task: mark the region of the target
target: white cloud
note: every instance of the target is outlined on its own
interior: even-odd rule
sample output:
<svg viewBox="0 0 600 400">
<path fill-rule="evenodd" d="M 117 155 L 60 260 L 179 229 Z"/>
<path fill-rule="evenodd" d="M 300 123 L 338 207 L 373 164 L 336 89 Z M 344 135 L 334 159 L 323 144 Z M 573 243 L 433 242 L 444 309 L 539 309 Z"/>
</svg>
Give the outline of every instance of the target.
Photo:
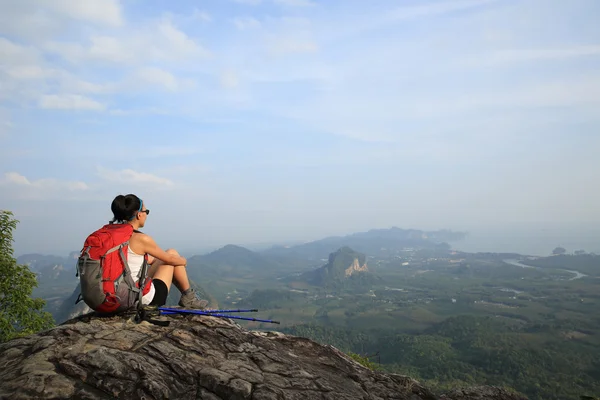
<svg viewBox="0 0 600 400">
<path fill-rule="evenodd" d="M 45 69 L 38 65 L 28 65 L 26 66 L 10 68 L 6 69 L 6 73 L 12 78 L 19 80 L 31 80 L 44 79 L 54 75 L 54 71 L 49 69 Z"/>
<path fill-rule="evenodd" d="M 109 25 L 110 26 L 121 26 L 124 22 L 122 15 L 122 11 L 118 0 L 89 0 L 78 2 L 74 2 L 70 0 L 42 0 L 35 2 L 38 6 L 46 7 L 60 15 L 67 16 L 75 20 Z"/>
<path fill-rule="evenodd" d="M 535 114 L 524 117 L 523 113 L 538 112 L 548 107 L 569 113 L 569 121 L 600 120 L 593 110 L 600 108 L 600 75 L 592 74 L 525 83 L 517 82 L 502 86 L 466 86 L 460 90 L 439 90 L 437 82 L 431 87 L 423 88 L 418 92 L 401 90 L 402 85 L 390 83 L 388 90 L 370 91 L 358 85 L 343 81 L 331 89 L 292 108 L 285 104 L 272 107 L 272 112 L 295 120 L 307 130 L 316 130 L 367 142 L 393 142 L 403 144 L 413 149 L 426 149 L 439 146 L 440 153 L 447 152 L 447 147 L 456 145 L 456 140 L 467 132 L 485 138 L 489 133 L 500 134 L 504 142 L 509 143 L 514 136 L 523 133 L 529 122 L 536 121 Z M 381 81 L 369 74 L 360 79 L 381 88 Z M 499 121 L 492 123 L 485 123 L 497 117 Z M 543 129 L 536 127 L 533 131 L 538 132 Z M 422 156 L 427 157 L 427 150 Z"/>
<path fill-rule="evenodd" d="M 412 6 L 406 6 L 400 7 L 388 13 L 386 18 L 392 20 L 410 19 L 415 18 L 442 14 L 465 9 L 483 6 L 492 3 L 499 1 L 497 0 L 464 0 L 446 1 L 431 2 L 427 4 Z"/>
<path fill-rule="evenodd" d="M 170 111 L 160 107 L 146 107 L 144 108 L 140 108 L 122 109 L 118 108 L 109 110 L 109 114 L 117 116 L 125 117 L 135 115 L 166 115 L 170 114 Z"/>
<path fill-rule="evenodd" d="M 136 161 L 140 160 L 145 163 L 150 159 L 154 159 L 159 158 L 165 160 L 169 159 L 176 161 L 178 158 L 201 154 L 205 152 L 204 149 L 194 146 L 162 145 L 151 145 L 149 144 L 144 146 L 144 151 L 135 155 L 135 159 Z M 114 148 L 113 143 L 109 143 L 103 148 L 95 147 L 99 153 L 110 153 L 110 158 L 116 160 L 132 157 L 130 149 L 126 148 Z M 77 146 L 69 151 L 79 151 Z"/>
<path fill-rule="evenodd" d="M 101 84 L 83 80 L 66 70 L 62 69 L 46 67 L 41 65 L 24 65 L 7 68 L 4 71 L 7 76 L 12 79 L 12 83 L 21 87 L 24 85 L 39 85 L 39 82 L 32 81 L 44 81 L 53 82 L 60 91 L 76 93 L 89 93 L 100 94 L 113 93 L 119 90 L 121 85 L 114 83 L 109 83 Z M 40 92 L 43 90 L 43 86 L 38 86 Z"/>
<path fill-rule="evenodd" d="M 4 174 L 4 178 L 6 183 L 12 183 L 20 185 L 31 185 L 31 183 L 26 177 L 15 172 L 9 172 Z"/>
<path fill-rule="evenodd" d="M 49 30 L 42 39 L 24 35 L 25 40 L 10 40 L 0 36 L 0 100 L 29 106 L 33 104 L 46 109 L 73 109 L 106 110 L 105 100 L 91 99 L 90 95 L 113 95 L 121 93 L 147 92 L 159 90 L 176 91 L 181 89 L 194 90 L 195 80 L 175 75 L 174 70 L 199 68 L 200 62 L 211 56 L 209 52 L 166 17 L 135 26 L 127 26 L 117 30 L 104 31 L 90 27 L 70 40 L 57 40 L 60 30 Z M 69 8 L 67 0 L 43 1 L 36 5 L 29 0 L 25 0 L 19 5 L 7 5 L 5 11 L 16 21 L 27 23 L 32 13 L 39 12 L 55 23 L 71 20 L 84 21 L 111 27 L 123 26 L 121 12 L 117 1 L 107 1 L 105 14 L 98 14 L 98 6 L 103 2 L 89 1 Z M 193 17 L 197 20 L 208 20 L 211 16 L 195 8 Z M 60 56 L 69 63 L 65 63 L 54 56 Z M 118 67 L 110 72 L 106 67 Z"/>
<path fill-rule="evenodd" d="M 99 83 L 89 82 L 59 66 L 51 64 L 44 60 L 42 52 L 35 47 L 17 44 L 6 39 L 0 37 L 0 99 L 21 102 L 36 102 L 39 106 L 41 96 L 51 89 L 56 95 L 63 94 L 67 95 L 74 94 L 80 95 L 86 93 L 102 94 L 115 92 L 118 88 L 114 83 Z M 49 105 L 56 104 L 58 99 L 50 97 L 43 100 Z M 81 105 L 90 107 L 91 103 L 87 102 Z M 76 102 L 78 99 L 70 99 L 71 103 Z M 68 100 L 63 99 L 63 103 Z M 97 103 L 94 107 L 98 107 Z"/>
<path fill-rule="evenodd" d="M 174 12 L 168 11 L 163 12 L 162 17 L 162 21 L 168 21 L 177 26 L 182 26 L 191 27 L 198 26 L 198 23 L 205 24 L 212 22 L 213 18 L 209 12 L 194 7 L 191 12 L 185 11 L 181 13 Z"/>
<path fill-rule="evenodd" d="M 76 201 L 95 199 L 95 195 L 93 188 L 85 182 L 74 180 L 67 180 L 52 178 L 46 178 L 32 179 L 15 171 L 9 171 L 0 176 L 0 191 L 4 200 L 10 203 L 16 201 L 16 207 L 21 207 L 20 201 L 58 201 L 62 202 L 75 200 Z"/>
<path fill-rule="evenodd" d="M 199 45 L 186 34 L 171 23 L 167 22 L 159 23 L 158 29 L 161 35 L 158 39 L 161 40 L 165 47 L 162 52 L 164 56 L 170 57 L 173 56 L 179 59 L 184 59 L 190 57 L 206 57 L 210 55 L 208 51 Z M 161 54 L 160 50 L 157 54 Z"/>
<path fill-rule="evenodd" d="M 0 65 L 5 66 L 11 66 L 32 63 L 39 63 L 41 59 L 39 52 L 35 47 L 22 45 L 17 44 L 5 38 L 0 37 Z"/>
<path fill-rule="evenodd" d="M 335 43 L 347 41 L 349 37 L 359 38 L 386 27 L 397 27 L 399 22 L 413 20 L 425 20 L 429 17 L 439 16 L 453 12 L 479 8 L 488 5 L 501 2 L 498 0 L 440 0 L 436 2 L 428 2 L 426 4 L 403 6 L 392 9 L 383 9 L 379 8 L 374 13 L 367 10 L 357 18 L 354 14 L 339 15 L 331 21 L 321 21 L 328 27 L 324 31 L 327 41 L 331 43 Z M 446 28 L 444 37 L 453 35 L 452 30 Z M 443 29 L 436 25 L 436 29 L 431 29 L 432 33 Z M 413 31 L 409 28 L 406 33 L 410 35 Z M 397 1 L 397 4 L 404 2 Z"/>
<path fill-rule="evenodd" d="M 56 91 L 68 94 L 82 94 L 86 93 L 99 94 L 108 94 L 147 88 L 148 83 L 172 91 L 182 87 L 191 88 L 194 81 L 177 79 L 173 74 L 163 69 L 153 66 L 141 67 L 130 74 L 117 81 L 99 83 L 87 81 L 81 78 L 65 69 L 47 66 L 35 53 L 35 52 L 7 41 L 0 41 L 0 50 L 7 50 L 4 54 L 11 53 L 16 56 L 8 57 L 4 67 L 0 65 L 0 71 L 6 74 L 8 83 L 4 88 L 4 94 L 5 98 L 23 97 L 26 92 L 23 88 L 28 88 L 38 93 L 35 97 L 39 97 L 44 90 L 46 82 L 54 87 Z M 129 61 L 118 48 L 119 44 L 111 38 L 105 43 L 111 42 L 115 45 L 108 45 L 102 54 L 106 57 L 123 62 L 135 61 L 132 57 Z M 91 106 L 91 103 L 87 102 L 87 107 Z M 91 107 L 100 107 L 97 104 Z M 7 93 L 10 87 L 11 93 Z"/>
<path fill-rule="evenodd" d="M 6 137 L 8 137 L 9 133 L 13 126 L 8 110 L 7 110 L 0 108 L 0 139 Z"/>
<path fill-rule="evenodd" d="M 404 99 L 403 112 L 396 114 L 404 118 L 427 119 L 431 118 L 456 115 L 494 109 L 507 109 L 555 107 L 567 107 L 582 106 L 600 103 L 600 75 L 584 75 L 536 83 L 524 85 L 514 85 L 490 91 L 469 89 L 458 95 L 447 94 L 437 97 L 432 94 L 426 97 L 418 97 L 411 100 Z"/>
<path fill-rule="evenodd" d="M 282 37 L 280 38 L 274 38 L 270 40 L 267 46 L 269 51 L 273 54 L 277 55 L 281 55 L 297 53 L 313 53 L 317 51 L 319 47 L 314 41 L 310 40 L 287 37 Z"/>
<path fill-rule="evenodd" d="M 141 81 L 143 83 L 151 84 L 161 86 L 171 91 L 176 91 L 179 87 L 179 83 L 175 76 L 168 72 L 159 68 L 155 67 L 144 67 L 139 70 L 136 75 Z"/>
<path fill-rule="evenodd" d="M 297 7 L 315 6 L 316 4 L 315 2 L 308 0 L 273 0 L 273 3 L 284 6 Z"/>
<path fill-rule="evenodd" d="M 261 22 L 256 19 L 252 17 L 237 17 L 233 19 L 233 22 L 237 29 L 241 30 L 254 29 L 262 27 L 261 26 Z"/>
<path fill-rule="evenodd" d="M 173 181 L 166 178 L 160 177 L 149 173 L 139 172 L 129 169 L 125 169 L 118 171 L 109 169 L 102 167 L 97 167 L 97 175 L 101 178 L 109 182 L 131 185 L 152 185 L 165 186 L 169 187 L 174 185 Z"/>
<path fill-rule="evenodd" d="M 279 17 L 268 16 L 264 19 L 268 22 L 280 26 L 285 29 L 286 28 L 309 28 L 313 25 L 313 21 L 310 18 L 302 17 L 283 16 Z"/>
<path fill-rule="evenodd" d="M 262 3 L 262 0 L 232 0 L 235 2 L 240 4 L 251 5 L 258 5 Z"/>
<path fill-rule="evenodd" d="M 123 84 L 120 82 L 96 83 L 80 79 L 71 73 L 63 70 L 57 78 L 58 80 L 59 90 L 68 93 L 80 93 L 103 94 L 112 94 L 123 90 Z"/>
<path fill-rule="evenodd" d="M 11 198 L 37 200 L 54 198 L 57 196 L 65 198 L 71 195 L 76 195 L 87 192 L 90 188 L 85 182 L 79 181 L 70 181 L 51 178 L 44 178 L 32 180 L 21 174 L 16 172 L 6 172 L 0 182 L 0 186 L 8 187 L 7 192 Z"/>
<path fill-rule="evenodd" d="M 458 65 L 462 66 L 479 67 L 493 66 L 512 65 L 518 63 L 532 61 L 561 60 L 573 58 L 600 56 L 600 45 L 573 45 L 573 46 L 558 48 L 535 48 L 494 50 L 494 51 L 484 53 L 476 57 L 469 57 L 459 61 Z"/>
<path fill-rule="evenodd" d="M 235 72 L 231 70 L 226 70 L 221 73 L 220 78 L 220 82 L 223 87 L 226 88 L 232 89 L 238 87 L 239 83 L 239 78 Z"/>
<path fill-rule="evenodd" d="M 211 22 L 212 18 L 210 14 L 204 11 L 199 10 L 195 8 L 191 15 L 190 19 L 205 22 Z"/>
<path fill-rule="evenodd" d="M 205 59 L 211 56 L 210 52 L 191 38 L 168 20 L 162 20 L 146 28 L 124 33 L 118 36 L 114 35 L 95 35 L 90 37 L 87 43 L 80 43 L 53 41 L 46 43 L 44 49 L 49 53 L 58 54 L 72 63 L 82 63 L 92 61 L 100 61 L 111 64 L 124 65 L 142 65 L 156 61 L 172 64 L 184 62 L 194 62 Z"/>
<path fill-rule="evenodd" d="M 106 106 L 90 98 L 81 95 L 65 94 L 59 95 L 42 95 L 39 102 L 40 107 L 46 109 L 78 110 L 98 110 L 96 111 L 105 110 Z"/>
<path fill-rule="evenodd" d="M 73 2 L 69 0 L 25 0 L 13 1 L 7 0 L 1 2 L 0 23 L 0 33 L 40 42 L 45 40 L 49 37 L 63 32 L 75 23 L 91 24 L 96 26 L 119 27 L 125 25 L 120 4 L 117 0 L 90 0 Z"/>
<path fill-rule="evenodd" d="M 189 164 L 175 164 L 171 166 L 162 168 L 158 171 L 163 174 L 167 174 L 171 175 L 175 174 L 179 177 L 182 177 L 186 175 L 192 175 L 195 179 L 199 177 L 199 175 L 207 173 L 212 171 L 212 168 L 210 166 L 202 164 Z M 193 184 L 194 183 L 187 183 L 193 185 Z"/>
</svg>

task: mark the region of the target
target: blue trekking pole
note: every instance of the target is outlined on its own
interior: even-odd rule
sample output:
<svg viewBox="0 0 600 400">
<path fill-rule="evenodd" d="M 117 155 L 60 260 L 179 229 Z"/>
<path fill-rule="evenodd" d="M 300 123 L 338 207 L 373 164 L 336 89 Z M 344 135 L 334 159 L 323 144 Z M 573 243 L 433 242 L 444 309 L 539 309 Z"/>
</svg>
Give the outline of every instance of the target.
<svg viewBox="0 0 600 400">
<path fill-rule="evenodd" d="M 241 309 L 219 310 L 215 310 L 206 309 L 202 310 L 190 310 L 193 311 L 200 311 L 204 313 L 216 313 L 237 312 L 258 312 L 258 309 Z M 158 310 L 165 311 L 177 312 L 180 311 L 189 311 L 182 309 L 178 308 L 164 307 L 158 307 Z"/>
<path fill-rule="evenodd" d="M 209 312 L 198 310 L 187 310 L 170 308 L 160 307 L 159 308 L 161 315 L 178 314 L 187 314 L 202 315 L 218 317 L 225 318 L 245 320 L 251 321 L 271 323 L 280 324 L 280 322 L 278 321 L 260 319 L 252 318 L 248 318 L 235 316 L 222 314 L 213 312 Z"/>
</svg>

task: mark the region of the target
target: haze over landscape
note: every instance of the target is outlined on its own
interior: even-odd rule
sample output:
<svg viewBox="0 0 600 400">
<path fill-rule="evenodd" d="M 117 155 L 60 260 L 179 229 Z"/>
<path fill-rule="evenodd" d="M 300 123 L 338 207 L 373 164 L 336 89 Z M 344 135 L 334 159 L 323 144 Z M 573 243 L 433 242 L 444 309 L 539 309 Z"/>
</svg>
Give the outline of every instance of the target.
<svg viewBox="0 0 600 400">
<path fill-rule="evenodd" d="M 451 245 L 465 250 L 510 251 L 546 255 L 556 246 L 598 251 L 600 212 L 598 201 L 600 75 L 600 3 L 594 0 L 558 1 L 539 0 L 373 1 L 254 0 L 208 1 L 40 1 L 0 2 L 0 208 L 12 210 L 20 223 L 15 233 L 15 253 L 35 252 L 64 255 L 79 248 L 86 235 L 111 218 L 110 203 L 116 194 L 137 193 L 152 211 L 145 229 L 163 246 L 196 252 L 230 243 L 261 244 L 311 240 L 379 228 L 451 229 L 471 232 L 469 239 Z"/>
</svg>

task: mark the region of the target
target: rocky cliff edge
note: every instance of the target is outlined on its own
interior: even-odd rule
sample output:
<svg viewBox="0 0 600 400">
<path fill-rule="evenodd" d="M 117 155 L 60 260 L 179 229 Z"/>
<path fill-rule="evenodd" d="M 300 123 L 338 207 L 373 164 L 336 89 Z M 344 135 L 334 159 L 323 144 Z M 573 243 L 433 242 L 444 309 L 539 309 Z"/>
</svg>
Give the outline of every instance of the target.
<svg viewBox="0 0 600 400">
<path fill-rule="evenodd" d="M 102 399 L 111 398 L 134 399 L 250 399 L 254 400 L 307 399 L 355 400 L 359 399 L 462 400 L 488 399 L 503 400 L 519 400 L 527 398 L 493 387 L 481 387 L 459 390 L 438 396 L 410 377 L 373 371 L 362 366 L 332 346 L 324 346 L 308 339 L 271 332 L 247 331 L 231 320 L 207 316 L 183 316 L 167 317 L 171 322 L 167 328 L 146 322 L 138 323 L 123 317 L 99 318 L 88 315 L 72 320 L 45 332 L 0 344 L 0 399 Z"/>
</svg>

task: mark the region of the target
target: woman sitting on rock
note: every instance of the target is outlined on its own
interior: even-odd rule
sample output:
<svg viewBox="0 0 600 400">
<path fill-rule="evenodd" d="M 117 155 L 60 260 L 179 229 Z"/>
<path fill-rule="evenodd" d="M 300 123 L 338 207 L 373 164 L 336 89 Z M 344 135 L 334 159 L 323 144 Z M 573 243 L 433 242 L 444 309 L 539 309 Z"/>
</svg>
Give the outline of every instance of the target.
<svg viewBox="0 0 600 400">
<path fill-rule="evenodd" d="M 143 265 L 144 259 L 147 253 L 149 267 L 148 278 L 152 280 L 150 291 L 142 297 L 142 305 L 162 306 L 166 304 L 167 297 L 172 282 L 182 294 L 178 304 L 182 307 L 193 309 L 203 309 L 208 305 L 208 301 L 197 298 L 194 290 L 190 285 L 186 269 L 187 260 L 174 249 L 163 250 L 156 243 L 151 236 L 138 231 L 144 227 L 150 211 L 139 197 L 133 194 L 117 195 L 110 206 L 114 216 L 112 223 L 128 223 L 132 225 L 134 230 L 129 242 L 127 258 L 132 276 L 137 277 Z"/>
</svg>

